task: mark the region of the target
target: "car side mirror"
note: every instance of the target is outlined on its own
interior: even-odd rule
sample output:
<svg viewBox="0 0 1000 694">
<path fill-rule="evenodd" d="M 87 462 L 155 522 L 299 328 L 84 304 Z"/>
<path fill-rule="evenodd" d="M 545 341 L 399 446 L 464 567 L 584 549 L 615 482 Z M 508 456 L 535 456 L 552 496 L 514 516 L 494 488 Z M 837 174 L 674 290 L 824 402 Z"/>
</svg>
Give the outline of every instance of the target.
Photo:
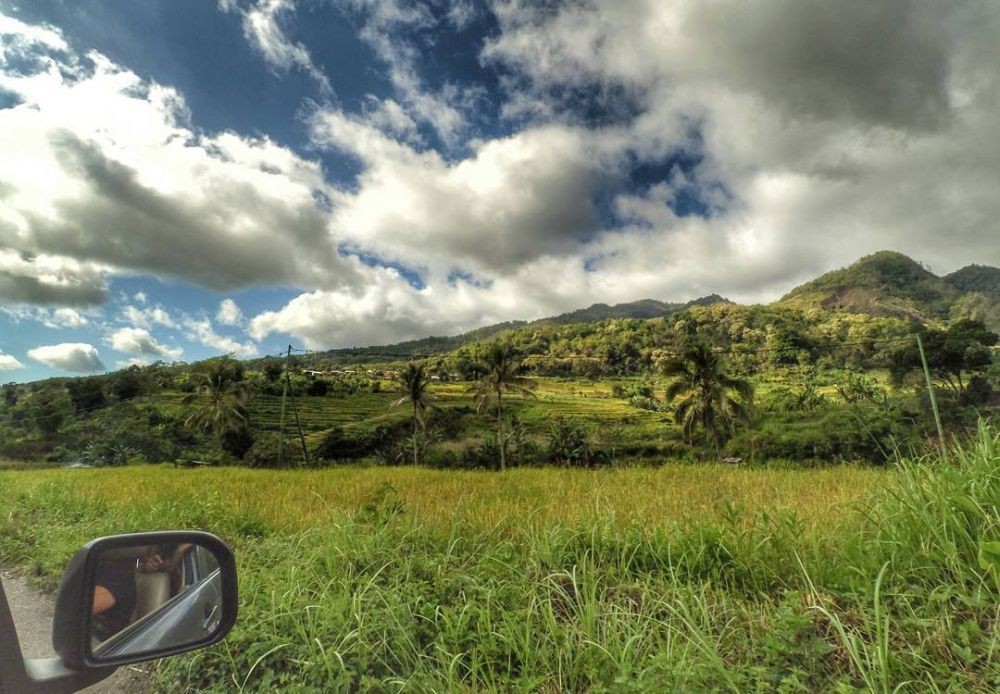
<svg viewBox="0 0 1000 694">
<path fill-rule="evenodd" d="M 235 560 L 227 544 L 210 533 L 169 531 L 104 537 L 88 543 L 73 556 L 63 576 L 56 603 L 53 625 L 53 647 L 69 669 L 106 668 L 169 656 L 211 645 L 224 638 L 236 621 L 238 598 Z"/>
</svg>

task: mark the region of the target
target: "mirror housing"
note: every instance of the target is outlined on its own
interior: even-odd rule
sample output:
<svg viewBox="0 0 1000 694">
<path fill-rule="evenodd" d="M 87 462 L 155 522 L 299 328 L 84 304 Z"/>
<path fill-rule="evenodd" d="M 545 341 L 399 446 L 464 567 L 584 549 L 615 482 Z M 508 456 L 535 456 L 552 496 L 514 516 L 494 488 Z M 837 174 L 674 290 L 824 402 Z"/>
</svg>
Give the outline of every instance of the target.
<svg viewBox="0 0 1000 694">
<path fill-rule="evenodd" d="M 101 669 L 170 656 L 211 645 L 225 637 L 235 623 L 238 606 L 238 590 L 234 557 L 229 547 L 213 534 L 191 531 L 168 531 L 110 536 L 91 541 L 73 556 L 63 576 L 57 599 L 53 623 L 53 647 L 65 665 L 74 670 Z M 128 573 L 117 577 L 132 586 L 131 603 L 137 603 L 134 581 L 144 572 L 163 568 L 160 564 L 144 569 L 144 557 L 152 556 L 155 548 L 176 547 L 178 561 L 188 556 L 187 563 L 194 565 L 196 555 L 201 558 L 202 574 L 181 585 L 161 571 L 160 577 L 166 585 L 175 584 L 154 606 L 141 611 L 129 603 L 125 619 L 108 634 L 98 630 L 100 590 L 111 596 L 97 581 L 109 582 L 103 577 L 112 559 Z M 192 621 L 200 626 L 192 630 Z"/>
</svg>

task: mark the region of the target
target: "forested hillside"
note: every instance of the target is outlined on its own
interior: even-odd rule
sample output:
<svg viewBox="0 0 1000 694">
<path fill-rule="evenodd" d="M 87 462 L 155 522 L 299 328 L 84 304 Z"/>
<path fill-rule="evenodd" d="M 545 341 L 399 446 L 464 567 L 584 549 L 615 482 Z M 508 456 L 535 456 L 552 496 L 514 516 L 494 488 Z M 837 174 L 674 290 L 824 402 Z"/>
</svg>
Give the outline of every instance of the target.
<svg viewBox="0 0 1000 694">
<path fill-rule="evenodd" d="M 899 253 L 884 251 L 863 258 L 847 268 L 830 272 L 789 292 L 777 304 L 799 309 L 816 308 L 907 318 L 924 322 L 966 318 L 983 320 L 994 329 L 1000 328 L 1000 269 L 983 266 L 970 265 L 944 277 L 939 277 L 915 261 Z"/>
<path fill-rule="evenodd" d="M 937 439 L 916 338 L 921 335 L 944 424 L 956 433 L 997 409 L 1000 378 L 996 347 L 997 269 L 972 266 L 941 279 L 899 253 L 879 253 L 801 286 L 772 305 L 739 305 L 714 296 L 682 304 L 644 301 L 614 306 L 599 305 L 544 320 L 500 324 L 461 335 L 366 349 L 295 353 L 290 359 L 271 357 L 242 362 L 227 357 L 194 364 L 155 364 L 98 376 L 4 385 L 0 413 L 0 457 L 18 461 L 104 465 L 181 460 L 261 466 L 312 465 L 361 460 L 391 464 L 414 462 L 444 467 L 551 464 L 588 466 L 720 458 L 757 462 L 784 460 L 799 465 L 854 459 L 878 464 L 897 446 L 924 448 Z M 707 402 L 699 391 L 716 393 Z"/>
</svg>

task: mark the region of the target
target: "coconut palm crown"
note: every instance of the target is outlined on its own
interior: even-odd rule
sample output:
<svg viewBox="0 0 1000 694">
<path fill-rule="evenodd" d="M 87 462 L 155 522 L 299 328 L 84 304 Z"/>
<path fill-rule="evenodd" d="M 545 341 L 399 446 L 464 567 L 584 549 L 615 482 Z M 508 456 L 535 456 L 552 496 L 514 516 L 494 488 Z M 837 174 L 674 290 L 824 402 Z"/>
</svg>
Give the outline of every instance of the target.
<svg viewBox="0 0 1000 694">
<path fill-rule="evenodd" d="M 390 407 L 397 407 L 405 403 L 411 403 L 414 427 L 413 434 L 413 461 L 415 466 L 419 464 L 419 453 L 418 436 L 426 429 L 425 414 L 434 396 L 429 392 L 430 379 L 424 364 L 410 362 L 404 370 L 400 372 L 396 378 L 403 388 L 404 394 L 390 404 Z"/>
<path fill-rule="evenodd" d="M 195 404 L 196 408 L 184 422 L 189 426 L 194 426 L 203 431 L 212 430 L 217 442 L 221 442 L 222 437 L 225 432 L 247 424 L 247 406 L 250 394 L 245 382 L 238 380 L 227 360 L 220 360 L 210 366 L 208 371 L 197 375 L 198 381 L 195 390 L 183 399 L 184 404 Z"/>
<path fill-rule="evenodd" d="M 482 357 L 481 369 L 484 375 L 467 390 L 474 394 L 478 412 L 491 402 L 496 400 L 497 416 L 498 444 L 500 452 L 500 470 L 506 469 L 506 442 L 504 438 L 503 415 L 503 394 L 518 394 L 534 397 L 532 390 L 537 386 L 533 379 L 521 375 L 521 362 L 512 346 L 508 343 L 498 342 L 491 343 Z"/>
<path fill-rule="evenodd" d="M 667 401 L 677 400 L 674 419 L 681 424 L 685 438 L 690 441 L 698 427 L 702 429 L 715 448 L 716 453 L 721 459 L 721 449 L 725 435 L 734 431 L 737 422 L 749 420 L 753 397 L 753 385 L 748 381 L 728 375 L 722 357 L 703 344 L 695 344 L 686 349 L 680 357 L 671 360 L 664 366 L 664 374 L 675 378 L 666 391 Z"/>
</svg>

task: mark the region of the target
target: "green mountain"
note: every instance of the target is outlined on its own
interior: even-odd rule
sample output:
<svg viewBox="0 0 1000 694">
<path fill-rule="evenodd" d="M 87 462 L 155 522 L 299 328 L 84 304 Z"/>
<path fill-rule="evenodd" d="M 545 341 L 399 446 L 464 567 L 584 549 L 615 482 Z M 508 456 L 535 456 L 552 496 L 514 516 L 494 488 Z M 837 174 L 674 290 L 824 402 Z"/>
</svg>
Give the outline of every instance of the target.
<svg viewBox="0 0 1000 694">
<path fill-rule="evenodd" d="M 779 300 L 776 305 L 800 310 L 821 309 L 895 317 L 926 322 L 933 322 L 969 318 L 981 320 L 994 330 L 1000 330 L 1000 268 L 972 264 L 941 278 L 908 257 L 898 252 L 882 251 L 862 258 L 849 267 L 829 272 L 794 289 Z"/>
<path fill-rule="evenodd" d="M 829 272 L 792 290 L 776 303 L 780 306 L 799 309 L 824 309 L 912 319 L 922 321 L 944 320 L 948 317 L 951 306 L 963 293 L 904 254 L 882 251 L 862 258 L 849 267 Z"/>
<path fill-rule="evenodd" d="M 540 319 L 531 323 L 531 325 L 548 324 L 553 325 L 566 325 L 593 322 L 617 318 L 626 318 L 649 319 L 671 315 L 695 306 L 704 306 L 720 303 L 732 303 L 717 294 L 707 296 L 683 303 L 671 303 L 648 299 L 614 305 L 596 303 L 587 308 L 579 309 L 552 317 Z"/>
<path fill-rule="evenodd" d="M 836 311 L 935 323 L 964 318 L 983 320 L 993 330 L 1000 331 L 1000 268 L 972 264 L 941 278 L 916 261 L 898 252 L 882 251 L 862 258 L 848 267 L 826 273 L 792 290 L 771 306 L 781 309 Z M 396 359 L 451 352 L 467 344 L 490 339 L 522 329 L 595 323 L 612 319 L 653 319 L 673 315 L 696 307 L 732 303 L 722 297 L 715 294 L 684 303 L 666 302 L 650 299 L 614 305 L 600 303 L 558 315 L 531 321 L 510 321 L 480 328 L 460 335 L 431 337 L 384 346 L 332 350 L 315 355 L 321 362 L 359 362 Z"/>
<path fill-rule="evenodd" d="M 1000 332 L 1000 268 L 975 265 L 969 265 L 942 278 L 950 285 L 965 293 L 951 306 L 951 318 L 969 318 L 981 321 L 993 331 Z"/>
<path fill-rule="evenodd" d="M 978 293 L 996 301 L 1000 301 L 1000 268 L 971 264 L 941 278 L 949 285 L 964 293 Z"/>
<path fill-rule="evenodd" d="M 613 305 L 599 303 L 569 312 L 532 321 L 509 321 L 479 328 L 456 336 L 434 336 L 390 345 L 328 350 L 314 355 L 314 360 L 344 363 L 372 361 L 432 354 L 442 354 L 458 349 L 464 345 L 493 338 L 505 333 L 523 328 L 590 323 L 618 318 L 653 319 L 676 314 L 693 307 L 733 302 L 715 294 L 681 303 L 671 303 L 648 299 Z"/>
</svg>

